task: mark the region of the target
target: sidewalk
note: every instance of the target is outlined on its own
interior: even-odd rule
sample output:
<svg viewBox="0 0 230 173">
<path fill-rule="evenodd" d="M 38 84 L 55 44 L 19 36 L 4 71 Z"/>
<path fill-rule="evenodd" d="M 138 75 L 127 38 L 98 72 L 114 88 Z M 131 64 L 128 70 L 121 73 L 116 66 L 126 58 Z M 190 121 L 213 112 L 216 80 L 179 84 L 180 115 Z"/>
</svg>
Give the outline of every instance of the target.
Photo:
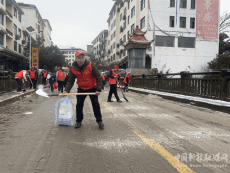
<svg viewBox="0 0 230 173">
<path fill-rule="evenodd" d="M 230 102 L 226 102 L 226 101 L 212 99 L 199 97 L 195 96 L 190 96 L 178 94 L 163 92 L 151 90 L 144 89 L 132 87 L 129 87 L 130 92 L 131 91 L 140 93 L 145 94 L 152 94 L 157 95 L 165 99 L 181 102 L 192 105 L 200 107 L 202 107 L 214 110 L 223 112 L 230 113 Z"/>
<path fill-rule="evenodd" d="M 0 107 L 14 102 L 19 100 L 19 99 L 24 97 L 30 94 L 35 93 L 35 90 L 34 89 L 26 88 L 26 92 L 20 91 L 22 92 L 17 92 L 17 90 L 13 90 L 12 92 L 7 92 L 0 94 Z M 46 89 L 47 88 L 44 88 L 44 92 Z"/>
</svg>

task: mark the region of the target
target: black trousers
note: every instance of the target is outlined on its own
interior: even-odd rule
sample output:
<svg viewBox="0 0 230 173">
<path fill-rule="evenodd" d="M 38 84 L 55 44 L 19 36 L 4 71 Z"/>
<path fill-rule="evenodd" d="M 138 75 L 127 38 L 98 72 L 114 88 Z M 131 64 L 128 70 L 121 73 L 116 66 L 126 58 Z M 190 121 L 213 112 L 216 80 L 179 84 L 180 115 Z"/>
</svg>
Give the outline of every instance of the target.
<svg viewBox="0 0 230 173">
<path fill-rule="evenodd" d="M 125 93 L 125 90 L 129 89 L 128 88 L 128 84 L 125 84 L 124 91 Z"/>
<path fill-rule="evenodd" d="M 110 89 L 108 97 L 108 101 L 111 101 L 112 96 L 113 92 L 118 102 L 120 100 L 117 93 L 117 84 L 111 84 L 110 87 Z"/>
<path fill-rule="evenodd" d="M 62 91 L 60 92 L 63 93 L 63 89 L 64 81 L 58 81 L 58 91 Z"/>
<path fill-rule="evenodd" d="M 42 83 L 44 86 L 45 87 L 46 82 L 46 78 L 42 78 Z"/>
<path fill-rule="evenodd" d="M 18 85 L 17 93 L 18 92 L 22 91 L 21 90 L 22 83 L 22 79 L 16 78 L 15 80 L 17 81 Z"/>
<path fill-rule="evenodd" d="M 36 89 L 36 85 L 37 81 L 34 79 L 32 79 L 31 78 L 32 83 L 30 82 L 30 89 L 32 88 L 32 84 L 33 82 L 33 89 Z"/>
<path fill-rule="evenodd" d="M 82 122 L 83 118 L 83 109 L 85 98 L 88 96 L 86 95 L 77 95 L 76 98 L 77 98 L 76 113 L 76 122 Z M 96 118 L 96 122 L 101 122 L 102 120 L 101 110 L 100 109 L 100 105 L 98 101 L 98 95 L 89 95 L 89 97 L 90 97 L 93 109 L 95 118 Z M 87 90 L 83 90 L 79 88 L 78 89 L 78 93 L 85 93 L 92 92 L 96 92 L 96 88 L 94 88 Z"/>
<path fill-rule="evenodd" d="M 51 93 L 52 92 L 54 91 L 53 86 L 54 85 L 50 85 L 51 89 Z"/>
</svg>

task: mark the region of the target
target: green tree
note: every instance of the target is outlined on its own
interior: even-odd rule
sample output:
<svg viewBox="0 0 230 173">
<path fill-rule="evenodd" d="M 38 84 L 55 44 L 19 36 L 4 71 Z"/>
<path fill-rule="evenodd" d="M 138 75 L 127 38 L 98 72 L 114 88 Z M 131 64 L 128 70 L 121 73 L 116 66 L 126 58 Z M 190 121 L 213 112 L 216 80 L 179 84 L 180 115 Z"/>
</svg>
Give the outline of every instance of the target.
<svg viewBox="0 0 230 173">
<path fill-rule="evenodd" d="M 230 68 L 230 47 L 229 36 L 225 33 L 220 33 L 219 36 L 219 53 L 216 58 L 215 58 L 210 62 L 208 62 L 208 68 L 214 71 L 220 71 L 222 69 L 226 68 Z"/>
<path fill-rule="evenodd" d="M 42 69 L 48 69 L 46 70 L 54 72 L 55 65 L 56 66 L 61 66 L 66 65 L 65 58 L 64 56 L 58 47 L 56 46 L 51 45 L 50 47 L 46 47 L 42 46 L 39 51 L 39 67 Z"/>
</svg>

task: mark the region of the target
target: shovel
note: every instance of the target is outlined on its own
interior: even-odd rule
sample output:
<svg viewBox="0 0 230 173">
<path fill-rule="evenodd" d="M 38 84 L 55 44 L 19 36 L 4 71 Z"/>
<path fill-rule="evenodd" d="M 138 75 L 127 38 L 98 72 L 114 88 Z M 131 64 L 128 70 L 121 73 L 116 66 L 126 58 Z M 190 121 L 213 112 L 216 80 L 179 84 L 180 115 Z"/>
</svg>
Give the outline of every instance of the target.
<svg viewBox="0 0 230 173">
<path fill-rule="evenodd" d="M 44 97 L 48 97 L 49 99 L 49 96 L 60 96 L 75 95 L 95 95 L 95 93 L 68 93 L 62 94 L 64 93 L 56 94 L 49 94 L 40 89 L 36 91 L 36 95 L 37 94 Z"/>
<path fill-rule="evenodd" d="M 119 84 L 119 88 L 120 88 L 123 95 L 123 98 L 128 102 L 129 102 L 127 98 L 125 96 L 123 92 L 121 87 L 120 86 Z M 115 78 L 118 83 L 120 82 L 116 79 L 118 78 Z"/>
</svg>

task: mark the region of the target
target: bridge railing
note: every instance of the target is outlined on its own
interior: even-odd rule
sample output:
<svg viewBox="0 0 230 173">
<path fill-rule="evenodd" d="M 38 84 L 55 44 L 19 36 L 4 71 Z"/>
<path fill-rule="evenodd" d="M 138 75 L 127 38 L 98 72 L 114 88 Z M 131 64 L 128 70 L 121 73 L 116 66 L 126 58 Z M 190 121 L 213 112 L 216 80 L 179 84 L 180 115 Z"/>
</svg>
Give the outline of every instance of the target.
<svg viewBox="0 0 230 173">
<path fill-rule="evenodd" d="M 132 75 L 130 78 L 130 86 L 133 87 L 142 88 L 152 90 L 167 92 L 186 95 L 193 96 L 198 96 L 207 98 L 218 99 L 228 101 L 230 100 L 230 72 L 227 70 L 223 70 L 221 71 L 214 72 L 190 73 L 186 73 L 186 72 L 166 74 L 146 75 Z M 124 78 L 121 78 L 121 84 Z"/>
</svg>

